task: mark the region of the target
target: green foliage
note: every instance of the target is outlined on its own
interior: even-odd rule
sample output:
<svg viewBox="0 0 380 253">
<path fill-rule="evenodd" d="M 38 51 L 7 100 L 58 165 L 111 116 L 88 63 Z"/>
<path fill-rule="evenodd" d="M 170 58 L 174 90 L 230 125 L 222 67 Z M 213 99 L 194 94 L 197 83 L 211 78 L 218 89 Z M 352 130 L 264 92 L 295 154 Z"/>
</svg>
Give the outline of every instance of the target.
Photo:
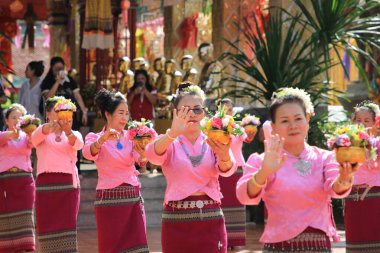
<svg viewBox="0 0 380 253">
<path fill-rule="evenodd" d="M 323 56 L 321 52 L 318 57 L 309 53 L 313 48 L 313 42 L 311 38 L 305 39 L 306 25 L 300 26 L 298 21 L 280 10 L 272 14 L 266 24 L 264 17 L 261 17 L 261 21 L 264 25 L 264 30 L 265 36 L 259 32 L 258 24 L 258 20 L 254 18 L 255 27 L 243 30 L 244 40 L 255 55 L 253 59 L 249 58 L 245 51 L 239 47 L 239 41 L 228 42 L 233 49 L 221 55 L 222 59 L 227 59 L 236 70 L 238 74 L 233 74 L 224 79 L 227 84 L 231 84 L 231 91 L 223 96 L 245 97 L 249 97 L 252 102 L 258 101 L 264 105 L 270 100 L 273 92 L 282 87 L 297 87 L 306 90 L 311 96 L 314 106 L 321 102 L 327 102 L 330 98 L 326 95 L 331 91 L 339 92 L 319 80 L 319 76 L 333 65 L 323 62 Z M 238 24 L 239 28 L 243 25 L 249 27 L 249 23 L 246 17 L 241 25 Z"/>
<path fill-rule="evenodd" d="M 360 62 L 359 57 L 364 58 L 376 67 L 380 74 L 379 67 L 372 55 L 374 49 L 380 50 L 380 42 L 379 38 L 380 34 L 380 14 L 372 15 L 369 14 L 380 7 L 380 2 L 377 0 L 369 0 L 365 1 L 355 0 L 310 0 L 306 2 L 311 2 L 312 8 L 305 5 L 306 1 L 300 0 L 294 0 L 300 10 L 301 15 L 291 16 L 312 32 L 311 41 L 314 47 L 313 53 L 318 57 L 320 52 L 323 52 L 323 61 L 328 65 L 331 61 L 331 50 L 338 56 L 341 65 L 343 66 L 343 62 L 338 53 L 338 49 L 342 48 L 348 52 L 351 58 L 355 63 L 364 79 L 368 82 L 364 68 Z M 328 73 L 326 70 L 326 77 L 328 78 Z"/>
</svg>

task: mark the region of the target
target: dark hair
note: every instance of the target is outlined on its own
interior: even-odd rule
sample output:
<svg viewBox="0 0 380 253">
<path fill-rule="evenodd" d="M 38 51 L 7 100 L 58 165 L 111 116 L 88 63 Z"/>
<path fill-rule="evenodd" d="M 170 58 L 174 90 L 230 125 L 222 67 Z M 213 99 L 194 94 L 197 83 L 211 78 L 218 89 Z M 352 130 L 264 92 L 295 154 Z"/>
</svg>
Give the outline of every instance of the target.
<svg viewBox="0 0 380 253">
<path fill-rule="evenodd" d="M 138 69 L 140 70 L 136 70 L 134 74 L 134 85 L 131 87 L 130 92 L 134 91 L 137 88 L 142 84 L 139 82 L 137 82 L 137 76 L 140 75 L 140 74 L 145 76 L 146 78 L 146 82 L 145 87 L 150 93 L 153 89 L 153 86 L 150 84 L 149 79 L 150 79 L 147 71 L 143 69 Z"/>
<path fill-rule="evenodd" d="M 220 99 L 216 101 L 216 105 L 218 106 L 230 104 L 233 106 L 234 106 L 234 102 L 229 98 L 224 98 Z"/>
<path fill-rule="evenodd" d="M 13 111 L 17 111 L 18 110 L 23 115 L 25 115 L 27 112 L 24 106 L 20 104 L 16 103 L 12 104 L 6 111 L 4 116 L 6 120 L 7 119 L 8 119 L 10 115 Z"/>
<path fill-rule="evenodd" d="M 276 97 L 275 96 L 272 100 L 272 102 L 269 109 L 270 111 L 270 117 L 273 123 L 275 123 L 275 118 L 277 109 L 281 106 L 285 104 L 294 103 L 299 104 L 305 116 L 306 116 L 306 107 L 304 102 L 301 98 L 291 95 L 284 95 L 278 98 Z"/>
<path fill-rule="evenodd" d="M 194 85 L 192 82 L 186 81 L 181 83 L 178 86 L 176 95 L 173 101 L 174 108 L 177 108 L 178 105 L 182 99 L 184 97 L 187 95 L 191 95 L 200 97 L 202 99 L 202 103 L 204 102 L 205 98 L 204 92 L 199 88 L 201 87 Z M 186 89 L 190 87 L 198 87 L 199 89 L 196 88 L 192 90 L 188 90 Z"/>
<path fill-rule="evenodd" d="M 198 48 L 198 54 L 200 54 L 201 50 L 203 47 L 208 47 L 212 45 L 209 43 L 204 43 L 200 44 L 200 46 Z"/>
<path fill-rule="evenodd" d="M 124 95 L 119 92 L 111 91 L 110 91 L 103 88 L 95 94 L 95 101 L 97 105 L 101 111 L 103 118 L 107 119 L 105 118 L 105 112 L 107 112 L 111 114 L 113 114 L 117 107 L 122 103 L 127 103 L 127 100 Z"/>
<path fill-rule="evenodd" d="M 53 72 L 53 66 L 57 63 L 63 63 L 61 64 L 65 65 L 65 63 L 62 57 L 56 56 L 57 57 L 52 57 L 50 61 L 50 67 L 48 72 L 41 85 L 41 87 L 50 87 L 52 83 L 53 84 L 54 84 L 56 80 L 56 77 Z"/>
<path fill-rule="evenodd" d="M 361 110 L 368 111 L 372 114 L 374 121 L 376 118 L 376 111 L 369 106 L 367 105 L 371 104 L 375 104 L 375 103 L 369 100 L 365 100 L 356 105 L 354 112 L 352 116 L 352 117 L 355 122 L 356 118 L 356 113 Z"/>
<path fill-rule="evenodd" d="M 44 70 L 44 66 L 43 61 L 31 61 L 28 65 L 31 70 L 33 71 L 35 76 L 39 77 L 43 74 Z"/>
<path fill-rule="evenodd" d="M 54 107 L 58 101 L 59 100 L 64 98 L 60 96 L 54 96 L 49 98 L 48 98 L 45 103 L 45 110 L 46 112 L 50 112 Z"/>
</svg>

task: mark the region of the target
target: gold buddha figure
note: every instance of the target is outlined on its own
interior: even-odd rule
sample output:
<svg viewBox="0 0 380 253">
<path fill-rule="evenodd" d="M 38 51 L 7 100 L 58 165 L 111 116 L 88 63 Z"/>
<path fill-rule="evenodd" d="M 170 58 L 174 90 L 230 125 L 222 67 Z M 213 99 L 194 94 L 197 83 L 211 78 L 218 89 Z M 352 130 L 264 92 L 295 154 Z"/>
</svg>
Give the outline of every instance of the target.
<svg viewBox="0 0 380 253">
<path fill-rule="evenodd" d="M 159 57 L 154 60 L 154 66 L 153 66 L 156 73 L 155 83 L 154 83 L 158 93 L 169 93 L 170 87 L 171 86 L 167 86 L 165 82 L 165 61 L 166 61 L 164 57 Z"/>
<path fill-rule="evenodd" d="M 122 74 L 122 76 L 120 80 L 119 89 L 120 92 L 125 95 L 127 94 L 129 89 L 133 86 L 134 76 L 133 72 L 130 69 L 131 62 L 129 57 L 125 56 L 126 57 L 122 57 L 119 61 L 119 70 Z"/>
<path fill-rule="evenodd" d="M 184 55 L 181 59 L 181 68 L 184 74 L 183 75 L 183 80 L 181 81 L 195 81 L 194 75 L 194 69 L 193 71 L 192 70 L 193 60 L 193 56 L 191 55 Z M 193 72 L 192 74 L 191 71 L 192 71 Z M 194 80 L 189 80 L 192 79 Z"/>
<path fill-rule="evenodd" d="M 198 54 L 199 58 L 204 64 L 201 71 L 199 83 L 201 87 L 205 92 L 208 97 L 220 97 L 223 91 L 221 87 L 222 71 L 223 66 L 220 62 L 214 59 L 213 52 L 213 45 L 210 43 L 202 43 L 198 49 Z"/>
</svg>

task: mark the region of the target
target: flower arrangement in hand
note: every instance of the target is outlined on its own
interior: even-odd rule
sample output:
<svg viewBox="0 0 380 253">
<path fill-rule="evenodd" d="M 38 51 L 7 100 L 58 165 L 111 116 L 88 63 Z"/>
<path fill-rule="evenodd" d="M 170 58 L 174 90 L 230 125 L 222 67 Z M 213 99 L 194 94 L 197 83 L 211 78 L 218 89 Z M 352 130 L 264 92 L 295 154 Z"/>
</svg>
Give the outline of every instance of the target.
<svg viewBox="0 0 380 253">
<path fill-rule="evenodd" d="M 200 123 L 200 128 L 208 137 L 214 141 L 219 142 L 223 144 L 228 144 L 230 141 L 232 135 L 242 136 L 243 132 L 239 125 L 234 120 L 233 116 L 227 115 L 224 109 L 220 105 L 215 115 L 211 117 L 205 117 Z"/>
<path fill-rule="evenodd" d="M 18 125 L 20 129 L 22 129 L 25 133 L 30 134 L 41 124 L 41 120 L 37 117 L 34 116 L 36 115 L 25 115 L 20 117 L 20 120 Z"/>
<path fill-rule="evenodd" d="M 242 120 L 240 124 L 240 126 L 244 128 L 247 135 L 249 136 L 253 136 L 256 134 L 257 130 L 257 128 L 260 124 L 260 119 L 257 117 L 253 115 L 246 114 L 244 118 Z"/>
<path fill-rule="evenodd" d="M 370 158 L 375 160 L 376 156 L 376 148 L 372 147 L 371 142 L 371 136 L 367 133 L 365 128 L 361 125 L 344 125 L 337 128 L 332 136 L 328 140 L 328 147 L 336 150 L 336 160 L 340 163 L 346 162 L 350 162 L 351 164 L 362 163 L 366 160 L 366 155 L 365 151 L 368 150 L 370 151 Z"/>
<path fill-rule="evenodd" d="M 141 121 L 132 121 L 128 123 L 128 127 L 127 138 L 132 141 L 137 145 L 144 149 L 146 145 L 152 141 L 157 137 L 157 133 L 156 132 L 153 128 L 153 124 L 150 120 L 146 120 L 142 117 Z"/>
<path fill-rule="evenodd" d="M 55 112 L 57 112 L 58 118 L 60 120 L 72 120 L 73 116 L 73 112 L 75 112 L 77 108 L 76 107 L 74 103 L 69 99 L 61 98 L 63 99 L 59 99 L 54 108 Z"/>
</svg>

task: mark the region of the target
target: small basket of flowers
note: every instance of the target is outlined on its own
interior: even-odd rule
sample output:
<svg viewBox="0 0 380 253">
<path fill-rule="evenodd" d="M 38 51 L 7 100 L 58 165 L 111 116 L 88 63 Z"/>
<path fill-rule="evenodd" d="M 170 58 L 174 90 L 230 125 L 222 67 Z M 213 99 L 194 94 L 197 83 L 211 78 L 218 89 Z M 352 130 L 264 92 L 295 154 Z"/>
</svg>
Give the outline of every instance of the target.
<svg viewBox="0 0 380 253">
<path fill-rule="evenodd" d="M 374 159 L 376 158 L 376 148 L 372 147 L 371 142 L 371 138 L 362 125 L 344 125 L 339 127 L 335 130 L 333 135 L 328 139 L 328 147 L 331 149 L 335 149 L 336 155 L 336 160 L 340 163 L 346 162 L 350 162 L 351 164 L 362 163 L 367 160 L 366 151 L 370 152 L 369 153 L 369 158 Z"/>
<path fill-rule="evenodd" d="M 230 141 L 232 135 L 242 136 L 243 132 L 240 126 L 234 120 L 233 116 L 227 115 L 224 109 L 220 105 L 214 116 L 210 117 L 205 117 L 200 123 L 200 127 L 203 132 L 212 140 L 216 142 L 219 142 L 223 144 L 228 144 Z"/>
<path fill-rule="evenodd" d="M 58 118 L 60 120 L 72 120 L 73 118 L 73 114 L 77 109 L 75 105 L 70 99 L 66 99 L 62 98 L 63 99 L 58 100 L 54 108 L 55 112 L 57 112 Z"/>
<path fill-rule="evenodd" d="M 253 115 L 246 114 L 242 120 L 240 124 L 244 129 L 247 135 L 249 136 L 253 136 L 257 133 L 257 129 L 260 124 L 260 119 L 257 117 Z"/>
<path fill-rule="evenodd" d="M 37 127 L 41 124 L 41 120 L 37 117 L 34 115 L 30 115 L 28 114 L 21 117 L 20 118 L 19 124 L 19 128 L 25 132 L 25 133 L 30 134 L 37 129 Z"/>
<path fill-rule="evenodd" d="M 142 117 L 141 121 L 132 121 L 128 123 L 128 130 L 127 135 L 128 139 L 132 141 L 137 145 L 144 149 L 147 144 L 151 142 L 157 137 L 157 132 L 153 129 L 153 125 L 151 121 L 143 118 Z"/>
</svg>

